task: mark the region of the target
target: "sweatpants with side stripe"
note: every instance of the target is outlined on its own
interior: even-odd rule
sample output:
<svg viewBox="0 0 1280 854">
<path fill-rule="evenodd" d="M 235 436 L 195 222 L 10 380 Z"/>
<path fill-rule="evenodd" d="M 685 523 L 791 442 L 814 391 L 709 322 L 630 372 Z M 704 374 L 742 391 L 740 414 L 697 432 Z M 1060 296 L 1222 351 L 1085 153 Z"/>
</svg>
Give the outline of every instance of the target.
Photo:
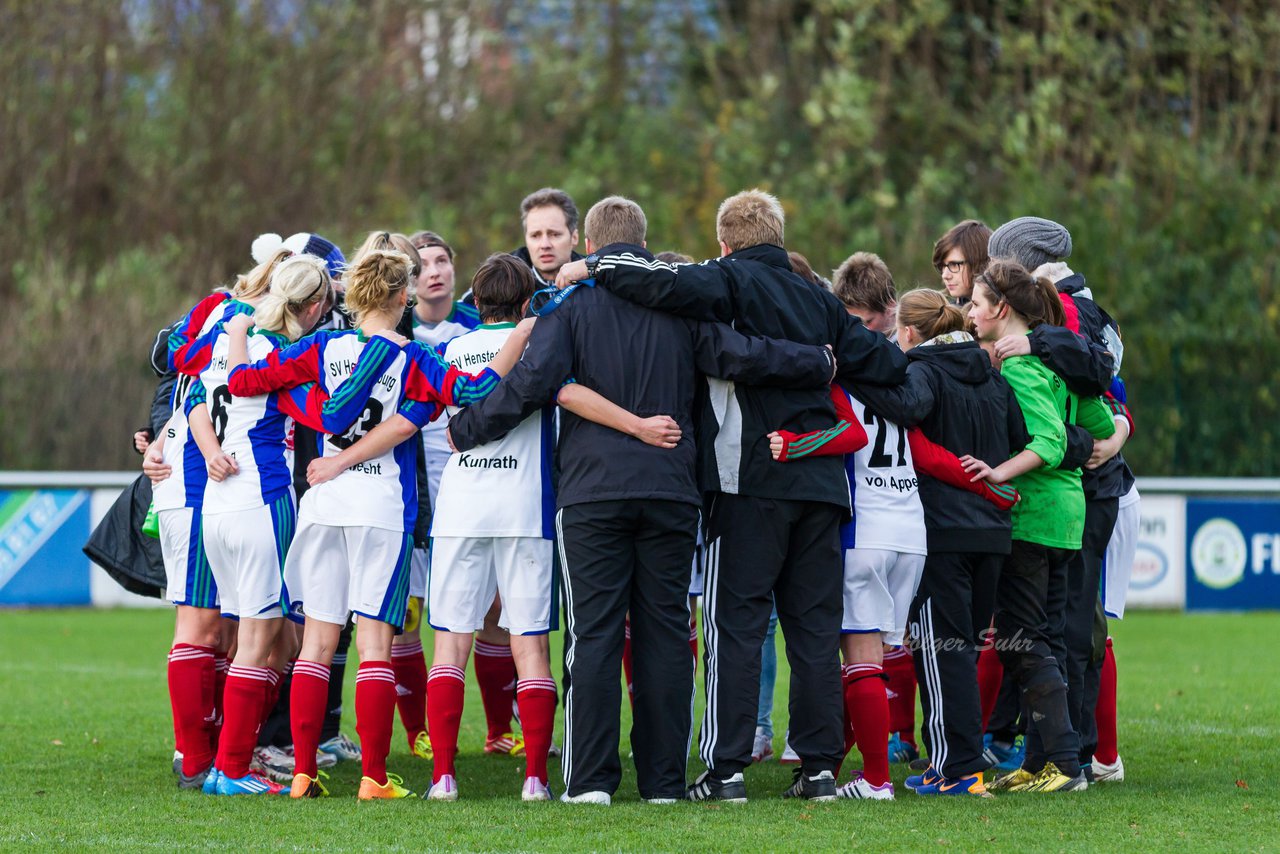
<svg viewBox="0 0 1280 854">
<path fill-rule="evenodd" d="M 699 740 L 700 756 L 715 776 L 725 779 L 750 765 L 760 690 L 761 649 L 775 603 L 790 668 L 790 743 L 808 774 L 837 768 L 843 753 L 843 701 L 838 653 L 842 615 L 843 562 L 839 538 L 840 507 L 822 502 L 771 499 L 716 493 L 709 509 L 703 606 L 705 679 L 707 699 Z"/>
<path fill-rule="evenodd" d="M 614 794 L 621 780 L 619 749 L 621 690 L 620 672 L 626 617 L 630 611 L 634 698 L 631 744 L 637 775 L 637 787 L 642 798 L 684 798 L 692 722 L 694 662 L 690 648 L 688 592 L 697 533 L 698 507 L 678 501 L 629 499 L 569 505 L 556 515 L 566 616 L 565 659 L 565 743 L 561 765 L 569 796 L 598 791 Z"/>
<path fill-rule="evenodd" d="M 980 553 L 932 552 L 927 556 L 921 581 L 911 607 L 909 621 L 912 649 L 923 713 L 923 729 L 933 768 L 948 779 L 983 771 L 991 765 L 984 757 L 981 702 L 977 679 L 977 658 L 981 635 L 991 623 L 997 584 L 1005 556 Z"/>
</svg>

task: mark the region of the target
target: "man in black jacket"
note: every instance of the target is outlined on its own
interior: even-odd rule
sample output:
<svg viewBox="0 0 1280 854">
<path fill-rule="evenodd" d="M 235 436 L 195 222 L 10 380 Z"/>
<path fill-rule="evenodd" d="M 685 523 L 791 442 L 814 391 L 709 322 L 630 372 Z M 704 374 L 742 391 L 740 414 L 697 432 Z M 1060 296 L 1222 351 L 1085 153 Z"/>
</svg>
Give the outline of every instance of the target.
<svg viewBox="0 0 1280 854">
<path fill-rule="evenodd" d="M 838 651 L 842 612 L 842 566 L 838 525 L 851 514 L 848 485 L 841 458 L 819 456 L 783 465 L 772 460 L 767 433 L 778 428 L 800 433 L 831 427 L 836 415 L 827 389 L 769 388 L 710 379 L 698 436 L 702 487 L 709 494 L 704 611 L 707 705 L 700 738 L 700 753 L 709 770 L 688 790 L 690 799 L 745 800 L 742 771 L 750 762 L 759 689 L 760 651 L 774 601 L 786 638 L 791 673 L 790 742 L 803 762 L 789 796 L 829 800 L 835 797 L 834 772 L 843 755 L 843 719 Z M 906 359 L 896 346 L 862 326 L 832 294 L 794 274 L 783 245 L 784 214 L 776 198 L 753 189 L 723 202 L 716 223 L 723 257 L 697 265 L 672 266 L 613 247 L 562 268 L 557 285 L 594 274 L 599 285 L 634 303 L 695 319 L 730 322 L 743 333 L 834 347 L 840 379 L 895 385 L 904 379 Z"/>
<path fill-rule="evenodd" d="M 449 426 L 454 446 L 461 451 L 500 436 L 548 401 L 571 379 L 640 417 L 667 414 L 679 424 L 682 436 L 674 449 L 657 448 L 563 410 L 557 457 L 559 471 L 557 529 L 567 611 L 564 775 L 568 802 L 607 804 L 620 781 L 618 715 L 621 696 L 619 673 L 626 612 L 631 614 L 635 690 L 632 742 L 641 797 L 664 803 L 684 796 L 694 670 L 689 650 L 687 593 L 701 499 L 696 485 L 693 410 L 698 372 L 756 382 L 809 388 L 821 396 L 835 366 L 826 348 L 747 338 L 722 325 L 695 323 L 630 304 L 599 288 L 580 286 L 537 321 L 524 357 L 489 397 L 454 417 Z M 596 204 L 586 218 L 588 247 L 653 260 L 643 247 L 646 224 L 642 210 L 631 201 L 612 196 Z"/>
</svg>

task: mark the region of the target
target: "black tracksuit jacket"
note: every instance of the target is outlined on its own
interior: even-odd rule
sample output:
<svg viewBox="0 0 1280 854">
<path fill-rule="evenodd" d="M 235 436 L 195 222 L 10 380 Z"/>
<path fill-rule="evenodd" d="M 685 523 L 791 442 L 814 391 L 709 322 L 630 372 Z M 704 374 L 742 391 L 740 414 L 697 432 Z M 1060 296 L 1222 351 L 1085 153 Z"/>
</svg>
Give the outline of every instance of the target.
<svg viewBox="0 0 1280 854">
<path fill-rule="evenodd" d="M 557 506 L 625 499 L 672 500 L 701 505 L 695 470 L 694 404 L 700 373 L 805 390 L 815 396 L 826 396 L 833 365 L 826 348 L 745 336 L 722 324 L 693 322 L 627 302 L 600 288 L 583 284 L 550 313 L 538 318 L 522 359 L 487 398 L 454 416 L 449 424 L 454 445 L 461 451 L 500 437 L 541 406 L 553 401 L 561 386 L 571 378 L 640 417 L 667 415 L 678 421 L 683 434 L 676 449 L 657 448 L 562 409 L 557 456 L 558 473 Z M 641 247 L 619 244 L 603 249 L 653 261 L 653 256 Z"/>
<path fill-rule="evenodd" d="M 967 454 L 996 465 L 1022 450 L 1028 441 L 1024 419 L 1011 387 L 991 366 L 988 356 L 975 342 L 920 346 L 908 351 L 907 382 L 898 388 L 855 387 L 856 393 L 885 418 L 909 427 L 918 425 L 927 437 L 959 456 Z M 979 496 L 943 483 L 919 472 L 919 491 L 925 515 L 928 551 L 1009 554 L 1011 546 L 1011 516 Z"/>
<path fill-rule="evenodd" d="M 784 248 L 760 244 L 702 264 L 668 265 L 634 253 L 602 252 L 596 276 L 599 285 L 632 302 L 692 319 L 730 323 L 742 333 L 809 344 L 830 344 L 835 354 L 840 379 L 880 385 L 899 384 L 905 376 L 906 359 L 899 349 L 882 336 L 866 329 L 832 294 L 794 274 Z M 704 490 L 756 497 L 833 503 L 850 512 L 848 483 L 841 458 L 816 456 L 783 464 L 771 459 L 768 433 L 781 429 L 802 433 L 830 428 L 836 418 L 827 388 L 773 387 L 710 380 L 699 423 L 700 481 Z"/>
</svg>

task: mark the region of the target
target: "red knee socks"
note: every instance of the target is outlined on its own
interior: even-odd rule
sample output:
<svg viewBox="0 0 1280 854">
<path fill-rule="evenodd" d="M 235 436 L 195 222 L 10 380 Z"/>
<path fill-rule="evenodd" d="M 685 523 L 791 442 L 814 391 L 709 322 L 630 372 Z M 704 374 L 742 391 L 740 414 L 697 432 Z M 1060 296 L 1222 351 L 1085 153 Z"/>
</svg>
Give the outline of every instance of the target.
<svg viewBox="0 0 1280 854">
<path fill-rule="evenodd" d="M 977 677 L 980 696 L 983 732 L 985 733 L 988 721 L 995 707 L 1003 678 L 1003 667 L 995 648 L 992 646 L 982 650 L 979 654 L 977 664 Z"/>
<path fill-rule="evenodd" d="M 858 748 L 863 758 L 863 777 L 873 785 L 881 785 L 889 781 L 888 740 L 890 729 L 890 711 L 883 668 L 879 665 L 865 663 L 844 666 L 845 682 L 844 697 L 846 714 L 851 724 Z"/>
<path fill-rule="evenodd" d="M 512 717 L 516 672 L 509 644 L 491 644 L 476 640 L 474 647 L 474 667 L 488 726 L 488 739 L 496 739 L 512 731 Z"/>
<path fill-rule="evenodd" d="M 426 731 L 426 694 L 428 674 L 421 641 L 410 644 L 391 646 L 391 662 L 396 678 L 397 707 L 411 750 L 419 733 Z"/>
<path fill-rule="evenodd" d="M 552 740 L 557 699 L 557 688 L 554 679 L 547 677 L 520 680 L 517 685 L 516 695 L 525 743 L 526 759 L 526 777 L 536 777 L 544 784 L 548 783 L 547 759 Z"/>
<path fill-rule="evenodd" d="M 237 779 L 247 775 L 262 719 L 262 713 L 272 672 L 270 668 L 231 664 L 224 689 L 224 718 L 218 747 L 216 765 L 224 775 Z"/>
<path fill-rule="evenodd" d="M 361 742 L 362 764 L 362 774 L 380 785 L 386 785 L 386 761 L 390 748 L 391 733 L 394 720 L 396 697 L 394 672 L 389 661 L 362 661 L 358 669 L 355 694 L 356 716 L 356 729 Z"/>
<path fill-rule="evenodd" d="M 446 775 L 456 775 L 454 764 L 465 691 L 465 674 L 461 668 L 448 665 L 435 665 L 430 670 L 428 678 L 427 701 L 427 716 L 429 729 L 433 736 L 433 784 Z"/>
<path fill-rule="evenodd" d="M 1105 656 L 1102 668 L 1098 699 L 1095 714 L 1098 739 L 1094 757 L 1098 762 L 1110 765 L 1116 763 L 1118 756 L 1117 727 L 1117 672 L 1111 637 L 1106 640 Z"/>
<path fill-rule="evenodd" d="M 883 669 L 887 679 L 887 686 L 890 714 L 890 731 L 898 733 L 903 742 L 916 746 L 915 729 L 916 676 L 911 654 L 907 649 L 900 647 L 887 652 L 884 657 Z"/>
<path fill-rule="evenodd" d="M 629 618 L 624 622 L 624 642 L 622 660 L 626 691 L 630 705 L 634 706 L 633 666 L 632 657 L 631 632 Z"/>
<path fill-rule="evenodd" d="M 292 739 L 294 743 L 295 773 L 301 773 L 313 778 L 317 777 L 316 756 L 325 717 L 330 675 L 330 668 L 322 664 L 305 660 L 298 660 L 294 665 L 290 694 L 290 714 Z"/>
<path fill-rule="evenodd" d="M 215 661 L 213 648 L 186 644 L 175 644 L 169 654 L 168 681 L 178 749 L 183 753 L 182 770 L 185 775 L 193 776 L 208 768 L 215 758 L 209 723 L 214 719 L 214 681 Z"/>
</svg>

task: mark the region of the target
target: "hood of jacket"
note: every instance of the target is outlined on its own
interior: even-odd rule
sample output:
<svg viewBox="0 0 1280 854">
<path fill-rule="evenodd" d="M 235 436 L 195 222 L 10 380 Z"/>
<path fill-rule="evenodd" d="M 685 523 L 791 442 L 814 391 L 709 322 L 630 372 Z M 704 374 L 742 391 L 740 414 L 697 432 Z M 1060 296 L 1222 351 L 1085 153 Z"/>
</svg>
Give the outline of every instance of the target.
<svg viewBox="0 0 1280 854">
<path fill-rule="evenodd" d="M 912 361 L 917 361 L 933 366 L 959 382 L 970 385 L 977 385 L 986 381 L 991 371 L 991 362 L 986 352 L 981 349 L 977 343 L 972 341 L 964 343 L 942 344 L 915 347 L 907 352 L 907 358 Z"/>
</svg>

